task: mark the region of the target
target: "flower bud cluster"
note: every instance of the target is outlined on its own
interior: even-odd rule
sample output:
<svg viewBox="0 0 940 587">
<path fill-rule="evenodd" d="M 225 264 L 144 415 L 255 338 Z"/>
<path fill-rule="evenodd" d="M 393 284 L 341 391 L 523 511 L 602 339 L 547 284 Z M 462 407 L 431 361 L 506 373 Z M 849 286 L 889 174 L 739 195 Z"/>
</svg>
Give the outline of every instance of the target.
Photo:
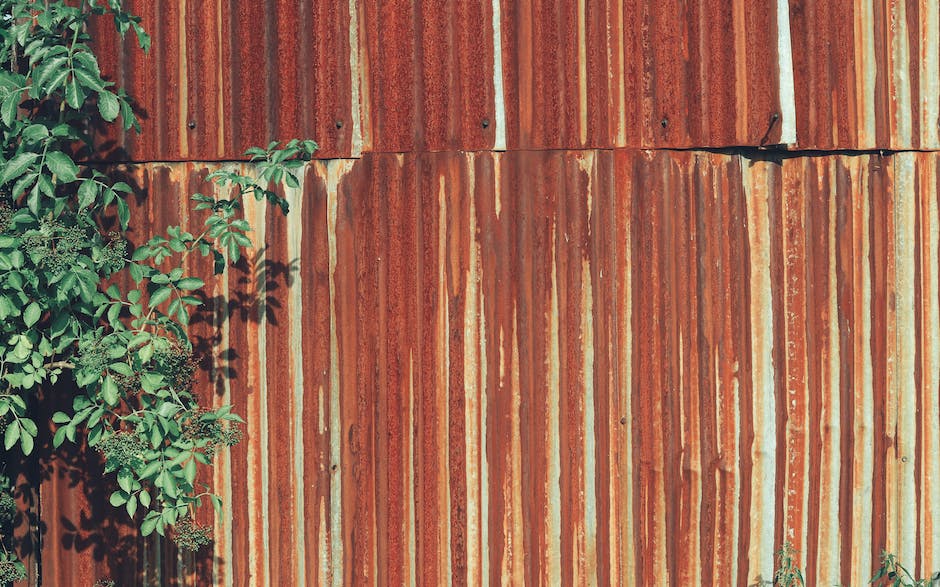
<svg viewBox="0 0 940 587">
<path fill-rule="evenodd" d="M 135 433 L 124 431 L 119 431 L 102 440 L 95 448 L 106 457 L 106 470 L 116 470 L 126 466 L 137 468 L 143 465 L 145 453 L 149 448 L 147 442 Z"/>
<path fill-rule="evenodd" d="M 212 540 L 212 533 L 210 527 L 198 525 L 189 515 L 181 519 L 174 525 L 174 540 L 180 549 L 192 551 L 197 551 L 203 546 L 211 544 Z"/>
</svg>

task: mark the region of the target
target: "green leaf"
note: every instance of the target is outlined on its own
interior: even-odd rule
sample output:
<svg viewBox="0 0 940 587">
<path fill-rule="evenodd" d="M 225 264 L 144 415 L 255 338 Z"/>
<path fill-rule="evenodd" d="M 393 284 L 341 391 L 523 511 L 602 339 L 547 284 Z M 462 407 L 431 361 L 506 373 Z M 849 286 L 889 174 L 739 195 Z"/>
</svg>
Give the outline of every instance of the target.
<svg viewBox="0 0 940 587">
<path fill-rule="evenodd" d="M 23 313 L 24 323 L 28 329 L 38 322 L 42 312 L 38 303 L 32 301 Z"/>
<path fill-rule="evenodd" d="M 42 124 L 32 124 L 22 131 L 21 135 L 23 139 L 31 142 L 35 142 L 46 138 L 49 134 L 48 128 Z"/>
<path fill-rule="evenodd" d="M 128 227 L 130 218 L 130 213 L 129 208 L 127 202 L 123 199 L 117 199 L 117 205 L 119 218 L 122 229 L 126 231 Z"/>
<path fill-rule="evenodd" d="M 149 362 L 153 356 L 155 350 L 154 345 L 152 342 L 145 345 L 139 350 L 138 355 L 142 364 L 145 364 Z"/>
<path fill-rule="evenodd" d="M 144 268 L 140 265 L 136 263 L 131 263 L 128 267 L 129 272 L 132 279 L 136 284 L 140 284 L 144 277 Z"/>
<path fill-rule="evenodd" d="M 18 420 L 15 420 L 9 424 L 8 423 L 4 436 L 4 448 L 8 451 L 14 446 L 19 439 L 20 433 L 20 426 Z"/>
<path fill-rule="evenodd" d="M 144 391 L 148 393 L 154 393 L 165 385 L 165 378 L 159 373 L 146 372 L 141 375 L 141 384 Z"/>
<path fill-rule="evenodd" d="M 124 376 L 131 377 L 134 375 L 133 369 L 126 363 L 120 362 L 109 364 L 109 370 Z"/>
<path fill-rule="evenodd" d="M 73 68 L 73 74 L 82 87 L 85 89 L 98 92 L 103 90 L 104 86 L 101 79 L 92 72 L 90 72 L 80 67 Z"/>
<path fill-rule="evenodd" d="M 78 81 L 76 77 L 73 76 L 66 85 L 66 90 L 65 94 L 66 102 L 70 107 L 76 110 L 80 109 L 85 99 L 85 93 Z"/>
<path fill-rule="evenodd" d="M 34 437 L 38 436 L 38 428 L 34 421 L 28 418 L 24 418 L 20 420 L 23 431 L 30 435 Z"/>
<path fill-rule="evenodd" d="M 28 168 L 39 156 L 37 153 L 21 153 L 5 164 L 2 175 L 0 175 L 0 184 L 5 184 L 12 180 L 17 178 L 25 172 Z"/>
<path fill-rule="evenodd" d="M 31 454 L 34 446 L 34 437 L 24 430 L 20 435 L 20 444 L 23 454 L 27 456 Z"/>
<path fill-rule="evenodd" d="M 66 439 L 66 427 L 61 427 L 54 433 L 53 443 L 53 447 L 56 448 L 60 447 Z"/>
<path fill-rule="evenodd" d="M 204 287 L 205 283 L 201 279 L 194 277 L 189 277 L 179 280 L 176 285 L 179 289 L 186 290 L 195 290 Z"/>
<path fill-rule="evenodd" d="M 119 392 L 117 384 L 109 374 L 105 378 L 101 388 L 102 397 L 109 406 L 113 406 L 117 404 L 119 400 Z"/>
<path fill-rule="evenodd" d="M 93 204 L 98 195 L 100 186 L 93 179 L 86 179 L 81 184 L 78 190 L 78 198 L 80 211 L 87 208 Z"/>
<path fill-rule="evenodd" d="M 194 484 L 196 475 L 196 462 L 194 459 L 190 459 L 184 467 L 184 477 L 189 484 L 192 485 Z"/>
<path fill-rule="evenodd" d="M 142 490 L 139 495 L 139 500 L 141 505 L 146 508 L 149 508 L 151 503 L 151 496 L 147 490 Z"/>
<path fill-rule="evenodd" d="M 123 505 L 127 502 L 128 496 L 122 491 L 116 491 L 111 494 L 109 501 L 113 507 L 119 507 Z"/>
<path fill-rule="evenodd" d="M 52 151 L 46 154 L 45 164 L 57 177 L 61 182 L 68 183 L 73 181 L 77 178 L 78 168 L 69 156 L 62 152 L 56 151 Z"/>
<path fill-rule="evenodd" d="M 71 421 L 71 419 L 68 415 L 63 412 L 59 411 L 54 413 L 52 417 L 52 421 L 57 424 L 63 424 L 67 423 Z"/>
<path fill-rule="evenodd" d="M 224 272 L 225 268 L 225 258 L 219 251 L 212 249 L 213 257 L 213 271 L 214 275 L 218 275 Z"/>
<path fill-rule="evenodd" d="M 142 522 L 141 527 L 141 535 L 145 537 L 153 533 L 154 530 L 159 519 L 159 515 L 153 517 L 149 517 Z M 158 512 L 150 512 L 155 514 Z"/>
<path fill-rule="evenodd" d="M 107 318 L 109 323 L 113 326 L 119 323 L 119 320 L 121 308 L 121 304 L 112 304 L 107 311 Z"/>
<path fill-rule="evenodd" d="M 177 404 L 170 402 L 165 402 L 158 408 L 157 413 L 161 416 L 165 418 L 169 418 L 178 412 L 182 408 Z"/>
<path fill-rule="evenodd" d="M 127 501 L 126 508 L 128 514 L 132 519 L 135 515 L 137 510 L 138 501 L 136 495 L 131 495 L 129 500 Z"/>
<path fill-rule="evenodd" d="M 123 123 L 123 127 L 125 131 L 133 127 L 139 132 L 140 131 L 140 127 L 134 115 L 131 107 L 126 100 L 120 100 L 120 110 Z"/>
<path fill-rule="evenodd" d="M 158 306 L 169 298 L 172 292 L 172 287 L 166 286 L 157 290 L 151 295 L 149 305 L 152 308 Z"/>
<path fill-rule="evenodd" d="M 136 22 L 132 22 L 132 26 L 134 30 L 137 37 L 140 48 L 145 52 L 143 53 L 149 53 L 151 45 L 151 38 L 140 25 L 140 24 Z"/>
<path fill-rule="evenodd" d="M 21 92 L 15 91 L 6 96 L 0 105 L 0 116 L 5 126 L 10 127 L 15 119 L 21 99 Z"/>
<path fill-rule="evenodd" d="M 122 467 L 118 473 L 117 478 L 119 486 L 127 493 L 130 493 L 132 491 L 133 481 L 133 473 L 126 467 Z"/>
</svg>

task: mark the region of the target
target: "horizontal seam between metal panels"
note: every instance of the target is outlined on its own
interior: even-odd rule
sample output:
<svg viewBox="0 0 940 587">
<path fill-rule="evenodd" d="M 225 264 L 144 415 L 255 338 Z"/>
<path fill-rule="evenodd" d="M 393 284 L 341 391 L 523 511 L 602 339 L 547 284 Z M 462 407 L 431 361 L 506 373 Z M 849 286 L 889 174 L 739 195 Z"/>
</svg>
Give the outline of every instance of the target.
<svg viewBox="0 0 940 587">
<path fill-rule="evenodd" d="M 364 151 L 360 157 L 342 157 L 316 158 L 311 161 L 356 161 L 371 155 L 388 155 L 392 156 L 448 154 L 507 153 L 566 153 L 591 152 L 695 152 L 753 157 L 778 157 L 782 158 L 873 155 L 890 156 L 903 153 L 940 153 L 940 149 L 835 149 L 831 150 L 817 149 L 781 149 L 738 146 L 734 147 L 664 147 L 650 148 L 626 147 L 523 149 L 494 150 L 490 149 L 468 150 L 423 150 L 401 151 Z M 81 165 L 92 166 L 164 164 L 185 163 L 199 164 L 250 163 L 250 159 L 158 159 L 136 160 L 93 160 L 79 161 Z"/>
</svg>

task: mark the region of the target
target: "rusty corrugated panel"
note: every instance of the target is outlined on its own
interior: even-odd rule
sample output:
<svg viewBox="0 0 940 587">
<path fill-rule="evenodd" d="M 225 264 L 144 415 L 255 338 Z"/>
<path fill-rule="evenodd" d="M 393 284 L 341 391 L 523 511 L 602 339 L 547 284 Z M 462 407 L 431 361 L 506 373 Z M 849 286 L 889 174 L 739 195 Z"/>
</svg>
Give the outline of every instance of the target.
<svg viewBox="0 0 940 587">
<path fill-rule="evenodd" d="M 108 499 L 87 456 L 76 456 L 83 465 L 54 462 L 42 491 L 41 515 L 46 528 L 43 568 L 50 582 L 109 576 L 130 583 L 147 579 L 218 585 L 572 583 L 745 585 L 772 575 L 774 549 L 791 540 L 811 584 L 864 584 L 883 549 L 897 553 L 922 576 L 940 567 L 938 524 L 937 289 L 937 155 L 917 154 L 776 158 L 688 152 L 588 151 L 379 155 L 311 164 L 288 217 L 253 204 L 246 209 L 264 253 L 237 268 L 211 290 L 212 322 L 226 320 L 218 339 L 206 322 L 193 329 L 212 358 L 213 402 L 233 402 L 247 420 L 247 439 L 223 460 L 214 477 L 232 515 L 216 521 L 216 552 L 192 561 L 181 557 L 170 544 L 144 543 L 117 526 L 95 543 L 95 515 Z M 203 190 L 204 163 L 137 166 L 130 176 L 150 194 L 134 214 L 156 227 L 190 215 L 162 205 L 182 191 Z"/>
<path fill-rule="evenodd" d="M 796 94 L 798 144 L 804 148 L 846 148 L 937 149 L 940 118 L 940 6 L 930 0 L 858 0 L 836 3 L 820 0 L 790 0 Z"/>
<path fill-rule="evenodd" d="M 358 156 L 362 151 L 393 152 L 505 149 L 644 147 L 679 148 L 785 144 L 805 149 L 932 149 L 940 147 L 940 6 L 931 0 L 856 0 L 839 3 L 821 0 L 651 2 L 524 0 L 348 0 L 343 2 L 276 0 L 264 5 L 243 0 L 131 2 L 154 34 L 154 53 L 146 58 L 128 44 L 118 47 L 110 32 L 102 35 L 106 71 L 136 95 L 145 114 L 143 136 L 116 140 L 114 156 L 142 160 L 225 160 L 239 158 L 246 147 L 267 142 L 270 137 L 311 136 L 323 145 L 322 157 Z"/>
<path fill-rule="evenodd" d="M 136 96 L 144 116 L 144 135 L 125 139 L 113 134 L 114 158 L 136 160 L 226 160 L 239 158 L 246 147 L 267 142 L 270 137 L 311 136 L 323 145 L 322 157 L 358 156 L 362 151 L 395 152 L 455 150 L 758 145 L 795 142 L 791 61 L 786 1 L 752 3 L 680 2 L 580 2 L 480 0 L 420 0 L 324 2 L 277 0 L 264 5 L 244 0 L 221 1 L 159 0 L 129 3 L 143 17 L 154 37 L 153 54 L 145 57 L 128 42 L 119 45 L 106 22 L 99 23 L 104 71 Z"/>
<path fill-rule="evenodd" d="M 99 21 L 95 33 L 100 40 L 103 71 L 131 93 L 141 107 L 143 132 L 140 136 L 111 134 L 102 139 L 114 141 L 113 158 L 125 160 L 223 160 L 240 158 L 247 147 L 267 143 L 271 138 L 315 137 L 322 146 L 322 157 L 354 156 L 362 150 L 363 132 L 361 102 L 360 76 L 369 70 L 359 59 L 358 14 L 349 8 L 356 2 L 281 0 L 261 3 L 244 0 L 132 0 L 126 3 L 133 13 L 141 15 L 154 40 L 151 55 L 143 55 L 133 38 L 118 44 L 110 21 Z"/>
</svg>

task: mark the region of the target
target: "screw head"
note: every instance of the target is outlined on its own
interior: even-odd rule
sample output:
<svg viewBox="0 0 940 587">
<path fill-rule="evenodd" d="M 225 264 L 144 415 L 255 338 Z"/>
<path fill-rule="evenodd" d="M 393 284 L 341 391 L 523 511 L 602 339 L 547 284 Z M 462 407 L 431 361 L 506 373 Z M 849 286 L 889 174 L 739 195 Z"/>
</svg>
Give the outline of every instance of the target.
<svg viewBox="0 0 940 587">
<path fill-rule="evenodd" d="M 342 128 L 344 123 L 343 122 L 342 120 L 336 120 L 335 122 L 335 126 L 337 129 L 341 129 Z"/>
<path fill-rule="evenodd" d="M 490 124 L 490 120 L 488 118 L 484 118 L 481 122 L 481 126 L 484 128 L 488 128 Z"/>
<path fill-rule="evenodd" d="M 191 120 L 187 122 L 187 127 L 191 130 L 196 128 L 196 122 L 192 120 Z"/>
<path fill-rule="evenodd" d="M 667 127 L 669 122 L 668 119 L 669 118 L 664 117 L 660 122 L 662 128 L 666 128 Z"/>
</svg>

